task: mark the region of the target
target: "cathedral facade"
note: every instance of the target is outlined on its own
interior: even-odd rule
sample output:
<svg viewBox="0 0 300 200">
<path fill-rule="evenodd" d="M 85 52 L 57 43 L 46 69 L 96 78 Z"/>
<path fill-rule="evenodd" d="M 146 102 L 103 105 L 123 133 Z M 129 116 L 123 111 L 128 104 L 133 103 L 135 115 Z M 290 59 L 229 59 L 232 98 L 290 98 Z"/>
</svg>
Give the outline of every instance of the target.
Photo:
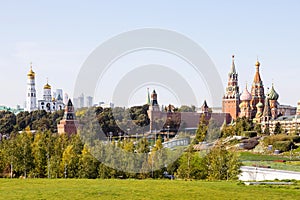
<svg viewBox="0 0 300 200">
<path fill-rule="evenodd" d="M 59 93 L 56 99 L 53 95 L 52 97 L 51 87 L 48 83 L 48 80 L 47 82 L 43 89 L 43 99 L 37 101 L 36 95 L 35 82 L 35 73 L 32 69 L 32 65 L 31 63 L 30 70 L 27 75 L 27 88 L 26 107 L 26 111 L 30 112 L 36 110 L 44 110 L 47 112 L 51 112 L 59 110 L 63 110 L 65 105 L 62 98 Z"/>
<path fill-rule="evenodd" d="M 248 91 L 247 84 L 242 93 L 239 93 L 238 78 L 238 73 L 237 73 L 234 61 L 234 56 L 232 56 L 232 63 L 230 71 L 228 75 L 228 83 L 222 102 L 222 111 L 225 113 L 229 113 L 232 119 L 234 120 L 239 117 L 245 117 L 252 120 L 256 123 L 273 119 L 274 119 L 283 114 L 278 111 L 279 102 L 278 101 L 279 95 L 275 90 L 273 84 L 269 92 L 265 95 L 264 85 L 260 74 L 260 63 L 258 60 L 255 64 L 255 73 L 253 81 L 251 88 L 251 92 Z"/>
</svg>

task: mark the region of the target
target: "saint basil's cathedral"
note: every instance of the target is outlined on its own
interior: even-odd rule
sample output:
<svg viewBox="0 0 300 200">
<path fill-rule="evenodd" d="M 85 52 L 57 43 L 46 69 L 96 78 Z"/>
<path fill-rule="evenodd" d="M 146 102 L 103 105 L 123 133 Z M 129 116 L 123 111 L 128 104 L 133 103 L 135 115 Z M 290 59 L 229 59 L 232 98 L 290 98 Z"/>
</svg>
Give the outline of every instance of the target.
<svg viewBox="0 0 300 200">
<path fill-rule="evenodd" d="M 238 83 L 238 73 L 237 73 L 234 61 L 234 56 L 232 56 L 232 63 L 230 71 L 228 75 L 228 83 L 225 94 L 222 101 L 222 113 L 229 113 L 232 119 L 236 119 L 239 117 L 245 117 L 252 120 L 256 123 L 260 123 L 264 121 L 273 120 L 283 114 L 278 111 L 279 102 L 278 101 L 279 95 L 275 90 L 273 84 L 267 95 L 265 95 L 263 82 L 260 75 L 260 62 L 258 61 L 256 62 L 255 67 L 256 70 L 250 92 L 249 92 L 247 84 L 242 93 L 240 93 Z"/>
</svg>

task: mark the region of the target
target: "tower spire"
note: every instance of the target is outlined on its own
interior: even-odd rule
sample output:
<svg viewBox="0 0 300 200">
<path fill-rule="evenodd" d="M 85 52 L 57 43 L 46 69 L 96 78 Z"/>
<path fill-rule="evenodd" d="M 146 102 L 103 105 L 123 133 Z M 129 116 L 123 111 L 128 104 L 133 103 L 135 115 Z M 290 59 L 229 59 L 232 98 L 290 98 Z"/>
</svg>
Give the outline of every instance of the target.
<svg viewBox="0 0 300 200">
<path fill-rule="evenodd" d="M 232 55 L 232 59 L 231 72 L 230 73 L 232 74 L 236 74 L 235 64 L 234 61 L 234 57 L 236 56 Z"/>
<path fill-rule="evenodd" d="M 147 88 L 147 102 L 146 102 L 149 106 L 151 102 L 150 100 L 150 97 L 149 88 Z"/>
</svg>

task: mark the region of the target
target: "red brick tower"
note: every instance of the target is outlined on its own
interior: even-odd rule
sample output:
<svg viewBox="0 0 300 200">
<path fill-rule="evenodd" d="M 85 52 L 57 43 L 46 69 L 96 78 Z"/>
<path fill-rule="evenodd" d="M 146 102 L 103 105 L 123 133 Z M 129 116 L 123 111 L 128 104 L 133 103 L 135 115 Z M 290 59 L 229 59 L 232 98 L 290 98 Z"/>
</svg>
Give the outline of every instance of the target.
<svg viewBox="0 0 300 200">
<path fill-rule="evenodd" d="M 223 98 L 222 105 L 222 112 L 225 113 L 229 113 L 232 119 L 236 119 L 238 117 L 240 100 L 239 97 L 239 96 L 238 75 L 235 68 L 234 58 L 234 54 L 232 57 L 232 62 L 231 69 L 228 75 L 228 84 L 226 90 L 226 92 Z"/>
<path fill-rule="evenodd" d="M 72 103 L 70 99 L 69 100 L 66 107 L 65 108 L 64 116 L 62 120 L 61 119 L 60 124 L 57 125 L 58 131 L 59 134 L 63 134 L 65 133 L 69 135 L 74 134 L 78 133 L 77 132 L 78 121 L 75 118 L 74 108 Z"/>
<path fill-rule="evenodd" d="M 256 72 L 254 78 L 254 80 L 252 86 L 251 93 L 252 97 L 251 104 L 252 114 L 252 118 L 254 118 L 256 114 L 257 110 L 257 105 L 258 103 L 262 103 L 264 107 L 265 99 L 264 88 L 263 83 L 261 79 L 260 73 L 259 70 L 260 66 L 260 62 L 258 60 L 255 65 L 256 67 Z"/>
</svg>

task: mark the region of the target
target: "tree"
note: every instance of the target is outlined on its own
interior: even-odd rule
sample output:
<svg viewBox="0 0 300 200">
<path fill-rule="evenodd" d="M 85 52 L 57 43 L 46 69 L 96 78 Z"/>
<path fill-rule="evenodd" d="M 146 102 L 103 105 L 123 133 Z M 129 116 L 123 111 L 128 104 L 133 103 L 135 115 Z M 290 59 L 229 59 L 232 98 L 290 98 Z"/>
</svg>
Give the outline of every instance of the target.
<svg viewBox="0 0 300 200">
<path fill-rule="evenodd" d="M 194 112 L 193 108 L 194 110 L 195 108 L 194 107 L 190 107 L 186 105 L 182 105 L 178 110 L 180 112 Z"/>
<path fill-rule="evenodd" d="M 283 133 L 283 130 L 281 126 L 280 122 L 278 122 L 275 124 L 274 133 L 275 134 L 279 134 Z"/>
<path fill-rule="evenodd" d="M 204 141 L 206 136 L 207 136 L 208 127 L 207 125 L 207 121 L 204 114 L 202 114 L 200 119 L 197 131 L 196 130 L 196 135 L 192 143 L 194 144 L 198 144 L 200 142 Z"/>
<path fill-rule="evenodd" d="M 46 134 L 45 134 L 41 132 L 37 132 L 35 135 L 34 140 L 32 144 L 32 151 L 34 158 L 34 163 L 35 167 L 34 172 L 34 177 L 44 178 L 45 177 L 47 173 L 46 168 L 48 166 L 47 163 L 47 141 Z"/>
<path fill-rule="evenodd" d="M 5 134 L 10 134 L 12 132 L 14 127 L 16 123 L 16 117 L 12 112 L 6 111 L 0 111 L 0 133 Z"/>
<path fill-rule="evenodd" d="M 245 117 L 241 117 L 243 118 L 237 118 L 235 125 L 235 129 L 236 135 L 241 135 L 242 132 L 247 131 L 253 131 L 253 124 L 251 120 Z"/>
<path fill-rule="evenodd" d="M 238 159 L 238 158 L 236 154 L 229 151 L 221 144 L 217 144 L 217 145 L 213 147 L 209 153 L 205 156 L 204 161 L 204 165 L 206 169 L 207 173 L 207 178 L 210 180 L 233 180 L 237 179 L 240 172 L 241 163 Z"/>
<path fill-rule="evenodd" d="M 79 173 L 79 178 L 97 178 L 98 174 L 97 168 L 98 168 L 99 163 L 91 154 L 87 145 L 84 145 L 84 147 L 80 156 L 79 163 L 79 170 L 78 175 Z"/>
<path fill-rule="evenodd" d="M 193 148 L 194 147 L 190 146 L 189 147 L 185 153 L 179 158 L 179 166 L 176 173 L 179 178 L 186 179 L 204 179 L 206 176 L 206 172 L 204 167 L 203 166 L 202 159 L 198 153 L 193 152 Z"/>
</svg>

